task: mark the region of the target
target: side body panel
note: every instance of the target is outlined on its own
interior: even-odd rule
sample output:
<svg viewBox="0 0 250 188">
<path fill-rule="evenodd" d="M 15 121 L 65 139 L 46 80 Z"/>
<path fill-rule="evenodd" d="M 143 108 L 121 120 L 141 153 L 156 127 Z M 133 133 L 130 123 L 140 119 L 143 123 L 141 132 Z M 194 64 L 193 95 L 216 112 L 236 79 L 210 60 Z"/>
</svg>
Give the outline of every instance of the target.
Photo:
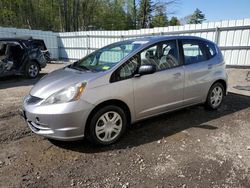
<svg viewBox="0 0 250 188">
<path fill-rule="evenodd" d="M 127 79 L 121 81 L 98 86 L 93 88 L 88 88 L 84 94 L 83 94 L 82 98 L 89 103 L 90 103 L 96 106 L 102 103 L 103 102 L 110 100 L 118 100 L 124 102 L 128 107 L 130 111 L 131 117 L 131 122 L 135 121 L 134 100 L 134 95 L 133 80 L 131 79 Z M 97 79 L 101 82 L 105 80 L 108 82 L 110 75 L 106 75 L 102 78 Z"/>
</svg>

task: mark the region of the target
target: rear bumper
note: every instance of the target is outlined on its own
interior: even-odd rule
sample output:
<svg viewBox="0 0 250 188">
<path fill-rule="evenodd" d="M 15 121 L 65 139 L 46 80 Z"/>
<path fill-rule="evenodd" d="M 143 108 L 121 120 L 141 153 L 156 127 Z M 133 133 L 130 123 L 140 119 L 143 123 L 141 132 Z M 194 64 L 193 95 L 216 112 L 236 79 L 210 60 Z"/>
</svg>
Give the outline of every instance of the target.
<svg viewBox="0 0 250 188">
<path fill-rule="evenodd" d="M 84 137 L 85 126 L 88 117 L 90 113 L 95 106 L 84 101 L 81 100 L 79 101 L 62 104 L 50 105 L 45 106 L 41 105 L 29 105 L 24 102 L 23 112 L 22 113 L 25 120 L 29 128 L 35 133 L 42 136 L 53 139 L 67 141 L 78 140 Z"/>
</svg>

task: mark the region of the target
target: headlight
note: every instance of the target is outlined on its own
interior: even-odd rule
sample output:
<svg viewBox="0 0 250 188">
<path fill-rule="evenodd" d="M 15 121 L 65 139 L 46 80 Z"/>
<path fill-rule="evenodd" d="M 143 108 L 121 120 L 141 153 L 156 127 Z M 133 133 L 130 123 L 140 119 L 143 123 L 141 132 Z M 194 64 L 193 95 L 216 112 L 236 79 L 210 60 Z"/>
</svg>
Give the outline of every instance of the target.
<svg viewBox="0 0 250 188">
<path fill-rule="evenodd" d="M 76 84 L 61 90 L 53 94 L 45 100 L 42 104 L 46 105 L 53 104 L 65 103 L 73 101 L 79 100 L 81 96 L 84 91 L 86 84 L 87 83 L 79 83 L 77 84 Z"/>
</svg>

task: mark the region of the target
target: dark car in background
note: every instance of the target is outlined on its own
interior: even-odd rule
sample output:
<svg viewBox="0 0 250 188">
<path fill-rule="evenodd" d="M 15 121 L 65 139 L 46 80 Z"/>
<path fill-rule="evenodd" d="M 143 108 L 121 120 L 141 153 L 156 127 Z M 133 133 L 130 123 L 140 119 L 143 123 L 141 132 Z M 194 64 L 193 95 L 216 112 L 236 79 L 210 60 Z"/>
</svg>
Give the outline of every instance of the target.
<svg viewBox="0 0 250 188">
<path fill-rule="evenodd" d="M 43 40 L 41 39 L 35 39 L 31 38 L 28 40 L 33 47 L 34 48 L 39 48 L 44 55 L 44 56 L 48 63 L 49 62 L 51 61 L 51 55 L 46 46 Z"/>
<path fill-rule="evenodd" d="M 17 38 L 0 38 L 0 77 L 12 75 L 24 75 L 28 78 L 36 78 L 41 70 L 42 68 L 46 67 L 47 63 L 50 59 L 50 55 L 48 51 L 43 40 L 38 39 L 34 39 L 31 37 L 21 37 Z M 49 54 L 47 58 L 45 53 Z"/>
</svg>

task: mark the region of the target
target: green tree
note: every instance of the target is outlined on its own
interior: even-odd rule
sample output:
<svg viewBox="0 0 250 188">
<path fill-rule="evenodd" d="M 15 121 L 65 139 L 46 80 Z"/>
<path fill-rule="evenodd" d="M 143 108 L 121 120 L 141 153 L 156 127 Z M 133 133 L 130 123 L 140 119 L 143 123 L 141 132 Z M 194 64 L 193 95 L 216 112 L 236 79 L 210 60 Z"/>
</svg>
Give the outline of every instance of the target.
<svg viewBox="0 0 250 188">
<path fill-rule="evenodd" d="M 155 10 L 155 14 L 152 19 L 152 27 L 164 27 L 168 26 L 169 22 L 168 24 L 168 19 L 166 15 L 165 8 L 165 6 L 164 5 L 160 5 L 158 6 L 157 6 Z"/>
<path fill-rule="evenodd" d="M 159 9 L 159 7 L 164 7 L 160 0 L 35 0 L 0 0 L 0 5 L 1 9 L 0 14 L 0 26 L 5 27 L 11 27 L 59 31 L 75 31 L 95 29 L 96 30 L 116 30 L 140 28 L 167 26 L 167 16 L 165 8 Z M 178 0 L 165 0 L 163 5 L 167 6 Z"/>
<path fill-rule="evenodd" d="M 125 3 L 123 0 L 112 0 L 114 1 L 108 0 L 102 0 L 102 2 L 99 2 L 101 6 L 99 6 L 97 10 L 97 14 L 93 23 L 97 28 L 107 30 L 118 30 L 127 29 L 128 27 L 127 19 L 127 15 L 124 9 Z"/>
<path fill-rule="evenodd" d="M 150 0 L 140 0 L 139 6 L 138 15 L 139 28 L 146 28 L 150 27 L 150 23 L 152 15 L 153 8 L 152 1 Z"/>
<path fill-rule="evenodd" d="M 136 15 L 137 11 L 136 6 L 136 0 L 126 0 L 127 5 L 124 6 L 127 6 L 127 13 L 126 11 L 127 17 L 127 21 L 128 29 L 135 29 L 136 27 Z"/>
<path fill-rule="evenodd" d="M 169 24 L 171 26 L 179 26 L 180 24 L 180 22 L 177 17 L 174 16 L 170 19 Z"/>
<path fill-rule="evenodd" d="M 201 13 L 203 12 L 197 8 L 191 16 L 189 17 L 188 24 L 200 24 L 207 19 L 205 19 L 205 14 Z"/>
</svg>

